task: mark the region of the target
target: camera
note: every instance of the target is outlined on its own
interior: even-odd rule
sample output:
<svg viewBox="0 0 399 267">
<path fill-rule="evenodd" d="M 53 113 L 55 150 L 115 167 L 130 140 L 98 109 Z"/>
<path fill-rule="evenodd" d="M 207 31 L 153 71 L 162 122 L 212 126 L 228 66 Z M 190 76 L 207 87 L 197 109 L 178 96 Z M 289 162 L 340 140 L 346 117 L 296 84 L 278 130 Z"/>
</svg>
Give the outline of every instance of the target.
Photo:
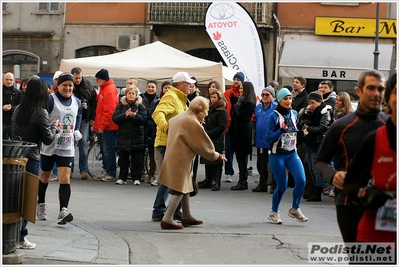
<svg viewBox="0 0 399 267">
<path fill-rule="evenodd" d="M 87 110 L 88 108 L 88 103 L 87 99 L 82 99 L 81 103 L 82 101 L 82 109 L 83 109 Z"/>
</svg>

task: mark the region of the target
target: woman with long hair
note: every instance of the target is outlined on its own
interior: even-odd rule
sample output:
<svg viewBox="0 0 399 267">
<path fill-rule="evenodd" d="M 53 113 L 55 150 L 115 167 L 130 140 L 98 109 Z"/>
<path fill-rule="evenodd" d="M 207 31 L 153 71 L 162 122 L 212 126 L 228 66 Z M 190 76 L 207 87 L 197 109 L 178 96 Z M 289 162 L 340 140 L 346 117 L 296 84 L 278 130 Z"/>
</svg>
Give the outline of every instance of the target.
<svg viewBox="0 0 399 267">
<path fill-rule="evenodd" d="M 209 101 L 210 100 L 208 115 L 205 117 L 205 121 L 204 128 L 209 137 L 214 145 L 216 152 L 223 153 L 224 149 L 224 137 L 223 133 L 225 129 L 227 122 L 227 111 L 225 110 L 226 104 L 224 98 L 223 93 L 216 89 L 210 91 Z M 212 191 L 220 191 L 220 185 L 222 173 L 223 161 L 216 164 L 202 157 L 201 156 L 200 163 L 205 165 L 205 180 L 198 183 L 198 188 L 212 188 Z"/>
<path fill-rule="evenodd" d="M 336 103 L 334 108 L 333 115 L 334 120 L 335 120 L 354 111 L 351 103 L 350 96 L 348 93 L 344 92 L 340 92 L 337 96 L 336 99 Z"/>
<path fill-rule="evenodd" d="M 231 187 L 231 190 L 244 190 L 248 189 L 248 157 L 252 151 L 252 128 L 250 123 L 256 104 L 256 96 L 252 82 L 243 82 L 239 89 L 239 95 L 237 99 L 232 92 L 229 97 L 232 105 L 231 110 L 231 118 L 232 118 L 229 130 L 230 132 L 230 143 L 233 149 L 236 153 L 236 158 L 239 169 L 239 180 L 237 185 Z"/>
<path fill-rule="evenodd" d="M 219 82 L 214 80 L 213 80 L 209 82 L 207 87 L 207 91 L 209 95 L 210 93 L 210 92 L 216 89 L 220 91 L 221 92 L 222 92 L 221 90 L 221 86 Z"/>
<path fill-rule="evenodd" d="M 51 123 L 49 118 L 48 109 L 48 90 L 46 82 L 44 80 L 37 78 L 31 78 L 27 85 L 24 97 L 22 100 L 21 104 L 16 107 L 12 117 L 12 127 L 13 139 L 19 137 L 24 141 L 37 144 L 27 152 L 26 157 L 28 159 L 25 170 L 35 175 L 39 176 L 40 148 L 40 144 L 43 143 L 49 145 L 53 142 L 56 137 L 56 134 L 61 127 L 57 120 Z M 22 225 L 19 243 L 19 248 L 26 249 L 33 249 L 36 245 L 29 242 L 26 238 L 28 233 L 27 226 L 28 221 L 24 218 Z"/>
</svg>

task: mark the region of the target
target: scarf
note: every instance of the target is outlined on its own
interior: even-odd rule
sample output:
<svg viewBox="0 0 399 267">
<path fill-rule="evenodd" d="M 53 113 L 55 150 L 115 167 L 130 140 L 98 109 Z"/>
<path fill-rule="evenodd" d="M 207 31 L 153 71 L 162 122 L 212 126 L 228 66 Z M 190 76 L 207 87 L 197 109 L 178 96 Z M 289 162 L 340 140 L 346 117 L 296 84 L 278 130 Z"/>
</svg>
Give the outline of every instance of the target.
<svg viewBox="0 0 399 267">
<path fill-rule="evenodd" d="M 335 120 L 345 115 L 346 115 L 345 111 L 343 107 L 339 108 L 335 108 L 333 112 L 333 117 Z"/>
<path fill-rule="evenodd" d="M 306 88 L 302 88 L 302 89 L 298 91 L 292 90 L 291 95 L 292 93 L 292 100 L 293 102 L 296 97 L 297 96 Z"/>
</svg>

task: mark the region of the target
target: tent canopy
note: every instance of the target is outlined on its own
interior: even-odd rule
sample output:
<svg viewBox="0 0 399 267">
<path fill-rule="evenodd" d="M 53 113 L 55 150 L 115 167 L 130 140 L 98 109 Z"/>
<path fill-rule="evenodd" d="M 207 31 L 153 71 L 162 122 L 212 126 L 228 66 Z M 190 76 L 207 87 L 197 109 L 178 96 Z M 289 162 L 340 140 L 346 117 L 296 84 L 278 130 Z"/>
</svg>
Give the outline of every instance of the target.
<svg viewBox="0 0 399 267">
<path fill-rule="evenodd" d="M 77 67 L 81 68 L 85 76 L 94 77 L 99 70 L 103 68 L 108 70 L 110 78 L 114 78 L 127 79 L 132 77 L 137 79 L 148 80 L 163 81 L 172 79 L 173 75 L 180 71 L 187 71 L 191 76 L 195 76 L 199 83 L 205 83 L 214 80 L 218 81 L 224 89 L 225 80 L 232 81 L 237 70 L 223 66 L 221 62 L 218 63 L 192 56 L 158 41 L 152 43 L 118 53 L 108 55 L 71 59 L 61 59 L 60 71 L 70 72 L 72 68 Z"/>
</svg>

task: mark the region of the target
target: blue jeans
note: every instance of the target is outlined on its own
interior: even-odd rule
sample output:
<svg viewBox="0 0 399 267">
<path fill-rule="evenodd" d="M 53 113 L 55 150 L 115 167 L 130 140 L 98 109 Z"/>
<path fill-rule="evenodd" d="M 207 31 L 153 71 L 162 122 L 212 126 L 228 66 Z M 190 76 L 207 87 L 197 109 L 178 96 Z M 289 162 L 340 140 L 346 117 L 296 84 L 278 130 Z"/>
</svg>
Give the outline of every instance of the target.
<svg viewBox="0 0 399 267">
<path fill-rule="evenodd" d="M 228 160 L 224 163 L 225 165 L 225 175 L 234 175 L 233 162 L 233 157 L 234 151 L 231 146 L 231 143 L 230 134 L 228 130 L 225 135 L 225 156 L 227 159 Z"/>
<path fill-rule="evenodd" d="M 80 133 L 82 134 L 82 138 L 80 139 L 78 143 L 79 153 L 79 168 L 80 172 L 88 172 L 87 160 L 89 147 L 88 144 L 89 136 L 90 122 L 88 122 L 84 119 L 83 118 L 80 127 Z"/>
<path fill-rule="evenodd" d="M 26 165 L 25 169 L 26 171 L 38 176 L 39 176 L 39 161 L 34 161 L 36 160 L 29 159 Z M 24 238 L 28 235 L 28 230 L 27 228 L 28 220 L 24 219 L 23 220 L 20 233 L 20 242 L 24 242 Z"/>
<path fill-rule="evenodd" d="M 170 190 L 169 188 L 162 184 L 159 184 L 155 200 L 153 206 L 153 210 L 152 217 L 155 218 L 162 218 L 167 207 L 166 206 L 166 201 L 168 197 L 168 194 Z M 166 150 L 166 146 L 158 146 L 160 147 L 156 147 L 161 155 L 163 160 Z M 178 208 L 177 206 L 176 212 L 180 210 L 181 208 L 181 203 L 179 203 Z"/>
<path fill-rule="evenodd" d="M 108 132 L 105 132 L 101 134 L 101 149 L 103 157 L 103 163 L 104 169 L 109 176 L 116 177 L 116 158 L 117 136 L 117 131 L 112 131 Z"/>
<path fill-rule="evenodd" d="M 309 169 L 309 171 L 312 177 L 312 181 L 314 186 L 323 188 L 324 186 L 324 180 L 314 169 L 314 160 L 315 158 L 317 153 L 313 152 L 306 151 L 305 153 L 306 159 Z"/>
<path fill-rule="evenodd" d="M 3 140 L 10 140 L 12 137 L 12 125 L 10 124 L 11 125 L 6 124 L 2 124 L 3 128 Z"/>
</svg>

